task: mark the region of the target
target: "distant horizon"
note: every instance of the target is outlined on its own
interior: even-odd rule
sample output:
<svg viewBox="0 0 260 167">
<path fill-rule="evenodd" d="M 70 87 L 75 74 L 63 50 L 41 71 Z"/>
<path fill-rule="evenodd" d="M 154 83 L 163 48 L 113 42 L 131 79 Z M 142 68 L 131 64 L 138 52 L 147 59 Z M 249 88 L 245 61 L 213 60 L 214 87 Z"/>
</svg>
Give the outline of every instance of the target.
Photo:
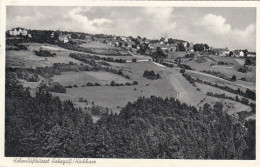
<svg viewBox="0 0 260 167">
<path fill-rule="evenodd" d="M 229 48 L 229 50 L 242 50 L 246 49 L 255 52 L 256 50 L 256 8 L 204 8 L 194 7 L 190 8 L 184 7 L 166 7 L 162 8 L 152 7 L 25 7 L 7 6 L 7 22 L 6 26 L 7 30 L 19 27 L 34 30 L 42 30 L 78 32 L 93 34 L 103 34 L 119 36 L 131 36 L 135 37 L 139 36 L 151 39 L 159 39 L 166 36 L 169 38 L 178 39 L 194 43 L 205 43 L 215 48 Z"/>
</svg>

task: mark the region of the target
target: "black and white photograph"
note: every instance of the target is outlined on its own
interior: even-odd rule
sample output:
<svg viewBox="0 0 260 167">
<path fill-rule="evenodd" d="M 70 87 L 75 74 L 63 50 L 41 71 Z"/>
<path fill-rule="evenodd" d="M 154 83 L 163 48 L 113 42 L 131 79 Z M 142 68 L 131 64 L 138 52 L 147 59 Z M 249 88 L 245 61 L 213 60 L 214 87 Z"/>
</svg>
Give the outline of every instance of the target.
<svg viewBox="0 0 260 167">
<path fill-rule="evenodd" d="M 152 5 L 121 5 L 81 5 L 75 6 L 71 0 L 71 6 L 33 5 L 6 5 L 5 10 L 6 15 L 3 53 L 1 56 L 4 66 L 5 75 L 1 78 L 4 83 L 4 157 L 70 158 L 117 159 L 156 159 L 201 160 L 256 160 L 256 98 L 257 16 L 257 7 L 249 6 L 208 6 Z"/>
</svg>

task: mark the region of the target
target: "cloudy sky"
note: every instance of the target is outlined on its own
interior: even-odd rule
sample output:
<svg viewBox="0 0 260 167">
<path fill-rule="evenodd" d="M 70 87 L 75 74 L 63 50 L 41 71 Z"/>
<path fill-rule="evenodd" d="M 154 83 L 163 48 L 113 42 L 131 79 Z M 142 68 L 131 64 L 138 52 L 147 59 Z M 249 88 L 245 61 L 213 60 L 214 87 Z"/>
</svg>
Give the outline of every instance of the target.
<svg viewBox="0 0 260 167">
<path fill-rule="evenodd" d="M 6 23 L 7 29 L 18 27 L 22 27 L 30 29 L 61 30 L 94 33 L 103 33 L 130 36 L 137 36 L 146 37 L 152 39 L 167 35 L 169 37 L 186 40 L 195 43 L 206 43 L 214 47 L 227 47 L 230 49 L 247 49 L 255 51 L 256 31 L 256 8 L 233 8 L 227 7 L 223 8 L 202 8 L 166 7 L 159 8 L 153 7 L 33 7 L 9 6 L 7 9 L 7 19 Z"/>
</svg>

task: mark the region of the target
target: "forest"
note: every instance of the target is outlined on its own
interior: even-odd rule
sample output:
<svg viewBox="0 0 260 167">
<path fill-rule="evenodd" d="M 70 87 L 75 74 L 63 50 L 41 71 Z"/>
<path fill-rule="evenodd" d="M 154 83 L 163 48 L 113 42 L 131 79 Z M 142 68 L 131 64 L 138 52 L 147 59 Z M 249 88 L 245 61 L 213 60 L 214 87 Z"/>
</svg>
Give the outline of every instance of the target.
<svg viewBox="0 0 260 167">
<path fill-rule="evenodd" d="M 71 101 L 61 101 L 58 97 L 54 97 L 43 87 L 39 88 L 35 97 L 31 96 L 28 89 L 23 87 L 19 82 L 14 72 L 6 70 L 5 113 L 5 156 L 10 157 L 77 157 L 100 158 L 141 158 L 190 159 L 255 159 L 255 120 L 239 120 L 227 114 L 223 109 L 223 103 L 217 102 L 212 106 L 208 104 L 203 107 L 198 109 L 181 102 L 173 98 L 164 98 L 152 96 L 150 98 L 140 97 L 136 102 L 130 102 L 123 108 L 119 114 L 106 112 L 102 113 L 100 119 L 94 124 L 92 118 L 91 111 L 84 111 L 80 108 L 76 108 Z"/>
</svg>

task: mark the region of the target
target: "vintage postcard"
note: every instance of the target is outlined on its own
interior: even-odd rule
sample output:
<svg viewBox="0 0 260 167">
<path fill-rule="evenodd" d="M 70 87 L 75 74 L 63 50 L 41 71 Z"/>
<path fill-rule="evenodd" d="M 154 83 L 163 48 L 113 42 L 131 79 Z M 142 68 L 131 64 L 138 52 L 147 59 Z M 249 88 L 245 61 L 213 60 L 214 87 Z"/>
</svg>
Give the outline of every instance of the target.
<svg viewBox="0 0 260 167">
<path fill-rule="evenodd" d="M 167 166 L 171 167 L 188 166 L 257 166 L 257 122 L 257 78 L 259 43 L 259 26 L 257 22 L 260 8 L 260 2 L 190 1 L 75 1 L 70 0 L 60 1 L 10 1 L 1 1 L 1 105 L 1 158 L 0 166 Z"/>
</svg>

